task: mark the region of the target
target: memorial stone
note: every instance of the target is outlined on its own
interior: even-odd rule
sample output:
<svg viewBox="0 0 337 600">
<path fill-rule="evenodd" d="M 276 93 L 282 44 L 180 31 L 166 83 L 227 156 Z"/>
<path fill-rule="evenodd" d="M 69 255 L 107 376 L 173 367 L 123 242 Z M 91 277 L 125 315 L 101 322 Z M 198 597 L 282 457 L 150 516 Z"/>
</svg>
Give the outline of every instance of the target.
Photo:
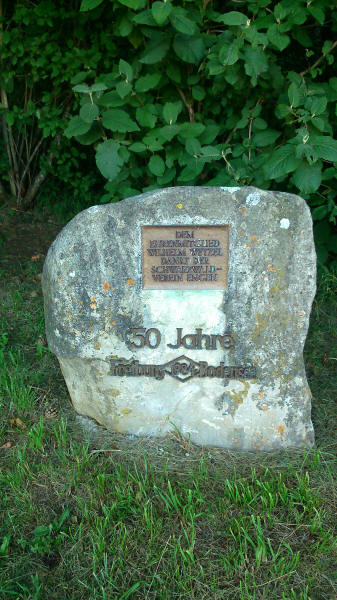
<svg viewBox="0 0 337 600">
<path fill-rule="evenodd" d="M 164 436 L 175 427 L 195 443 L 241 450 L 272 450 L 277 448 L 312 446 L 314 439 L 310 415 L 311 399 L 303 362 L 303 350 L 315 288 L 316 261 L 310 212 L 304 200 L 294 195 L 251 188 L 178 187 L 153 191 L 113 204 L 92 207 L 78 214 L 61 232 L 48 252 L 43 273 L 47 338 L 51 350 L 58 358 L 75 410 L 80 414 L 91 417 L 112 431 L 143 436 Z"/>
</svg>

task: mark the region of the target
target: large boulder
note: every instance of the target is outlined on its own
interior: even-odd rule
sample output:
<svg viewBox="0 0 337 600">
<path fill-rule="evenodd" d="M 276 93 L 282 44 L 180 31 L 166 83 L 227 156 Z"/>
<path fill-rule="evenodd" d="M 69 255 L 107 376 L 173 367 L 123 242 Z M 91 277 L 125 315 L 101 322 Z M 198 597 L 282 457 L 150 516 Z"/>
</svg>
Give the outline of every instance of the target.
<svg viewBox="0 0 337 600">
<path fill-rule="evenodd" d="M 154 191 L 113 204 L 92 207 L 78 214 L 61 232 L 50 248 L 44 265 L 43 278 L 47 337 L 50 349 L 58 358 L 75 410 L 96 420 L 111 430 L 145 436 L 163 436 L 175 427 L 198 444 L 250 450 L 269 450 L 287 447 L 312 446 L 314 438 L 310 415 L 310 394 L 303 362 L 303 350 L 315 288 L 316 261 L 309 208 L 301 197 L 285 193 L 246 188 L 179 187 Z"/>
</svg>

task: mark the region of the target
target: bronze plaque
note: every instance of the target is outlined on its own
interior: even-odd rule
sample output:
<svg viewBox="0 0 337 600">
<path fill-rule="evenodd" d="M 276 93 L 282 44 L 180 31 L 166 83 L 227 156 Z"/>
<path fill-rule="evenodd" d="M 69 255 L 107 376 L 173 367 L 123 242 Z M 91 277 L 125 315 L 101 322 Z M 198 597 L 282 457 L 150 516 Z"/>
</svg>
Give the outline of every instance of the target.
<svg viewBox="0 0 337 600">
<path fill-rule="evenodd" d="M 228 280 L 229 230 L 229 225 L 208 225 L 202 226 L 175 225 L 171 226 L 142 226 L 142 283 L 143 289 L 226 289 Z"/>
</svg>

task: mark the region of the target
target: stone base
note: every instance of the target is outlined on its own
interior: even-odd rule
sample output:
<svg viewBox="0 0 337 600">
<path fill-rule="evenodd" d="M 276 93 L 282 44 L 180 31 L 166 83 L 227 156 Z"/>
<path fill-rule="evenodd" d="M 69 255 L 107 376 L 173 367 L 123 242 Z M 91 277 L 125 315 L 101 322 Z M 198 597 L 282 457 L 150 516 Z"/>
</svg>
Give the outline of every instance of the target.
<svg viewBox="0 0 337 600">
<path fill-rule="evenodd" d="M 66 359 L 58 357 L 75 410 L 80 414 L 91 417 L 111 431 L 136 435 L 162 437 L 176 428 L 197 445 L 214 446 L 230 449 L 255 451 L 260 450 L 268 451 L 294 447 L 313 447 L 314 435 L 310 417 L 310 392 L 304 375 L 296 377 L 295 388 L 291 382 L 274 381 L 269 387 L 256 381 L 210 379 L 181 382 L 167 376 L 163 382 L 147 378 L 110 376 L 110 363 L 100 360 Z M 300 387 L 305 391 L 300 401 L 293 395 Z"/>
</svg>

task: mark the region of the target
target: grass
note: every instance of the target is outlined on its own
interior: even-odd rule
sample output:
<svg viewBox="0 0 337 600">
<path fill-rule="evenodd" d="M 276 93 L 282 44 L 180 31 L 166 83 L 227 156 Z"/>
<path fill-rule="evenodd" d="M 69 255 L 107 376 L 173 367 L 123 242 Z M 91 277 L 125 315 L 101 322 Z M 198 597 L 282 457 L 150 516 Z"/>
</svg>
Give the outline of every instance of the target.
<svg viewBox="0 0 337 600">
<path fill-rule="evenodd" d="M 337 394 L 337 322 L 336 277 L 326 274 L 322 280 L 313 309 L 310 331 L 305 352 L 306 365 L 313 396 L 313 417 L 317 444 L 314 450 L 255 454 L 195 447 L 177 431 L 163 440 L 134 439 L 106 433 L 100 426 L 87 433 L 71 409 L 66 388 L 56 360 L 45 346 L 40 276 L 42 261 L 33 262 L 28 259 L 17 269 L 10 265 L 6 274 L 2 271 L 0 333 L 0 511 L 0 600 L 125 600 L 170 599 L 221 600 L 321 600 L 337 598 L 337 546 L 336 539 L 337 511 L 336 462 L 337 440 L 336 402 Z"/>
</svg>

